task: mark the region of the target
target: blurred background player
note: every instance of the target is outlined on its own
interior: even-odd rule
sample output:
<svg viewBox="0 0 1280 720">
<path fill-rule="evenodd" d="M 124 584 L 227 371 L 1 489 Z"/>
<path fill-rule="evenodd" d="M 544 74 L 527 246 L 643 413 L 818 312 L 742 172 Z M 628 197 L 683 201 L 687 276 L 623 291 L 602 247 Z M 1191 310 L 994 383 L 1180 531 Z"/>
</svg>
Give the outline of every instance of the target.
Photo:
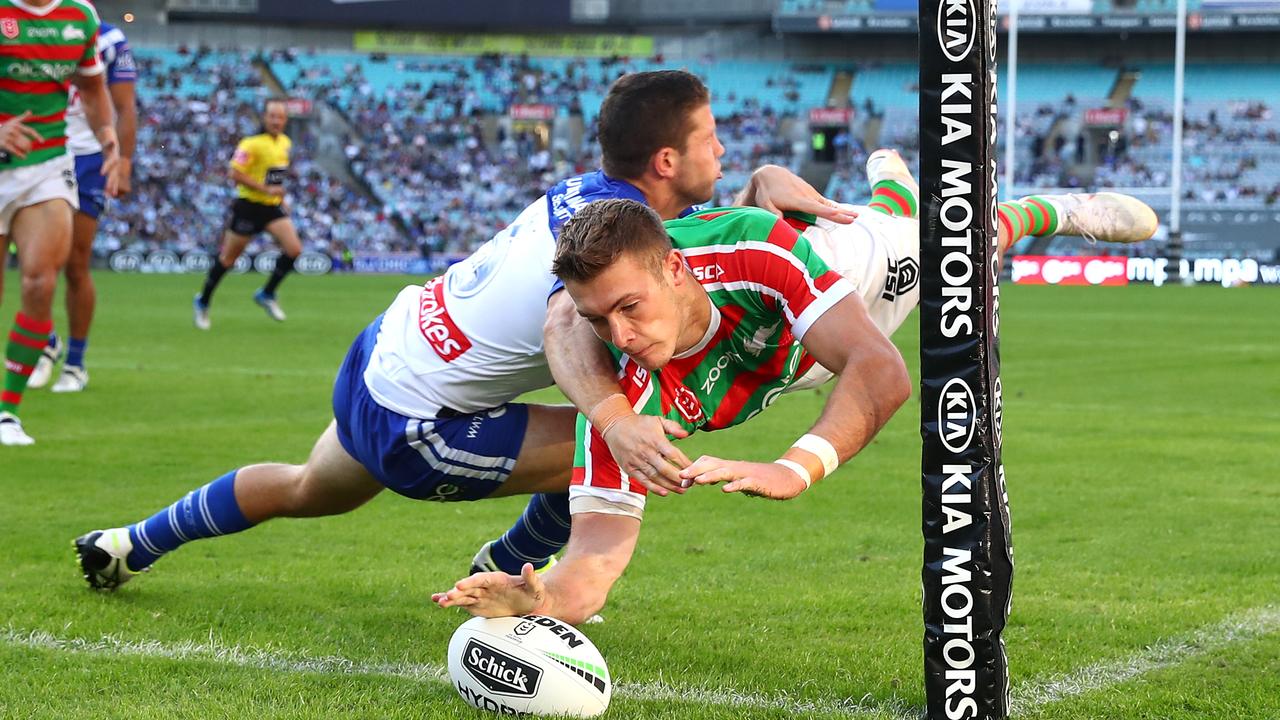
<svg viewBox="0 0 1280 720">
<path fill-rule="evenodd" d="M 72 209 L 78 205 L 74 164 L 66 149 L 66 116 L 70 85 L 74 84 L 83 98 L 85 115 L 104 152 L 101 173 L 107 177 L 105 192 L 113 197 L 119 188 L 119 149 L 97 44 L 100 21 L 92 5 L 82 0 L 0 0 L 0 53 L 5 61 L 0 67 L 0 235 L 11 236 L 17 246 L 21 273 L 21 305 L 6 343 L 4 384 L 0 392 L 0 445 L 29 445 L 35 442 L 24 430 L 17 415 L 28 381 L 52 331 L 51 307 L 57 276 L 69 255 L 72 231 Z"/>
<path fill-rule="evenodd" d="M 89 127 L 78 92 L 73 86 L 67 112 L 67 148 L 74 155 L 80 207 L 73 217 L 73 232 L 71 253 L 65 268 L 69 337 L 66 346 L 66 360 L 60 376 L 51 389 L 54 393 L 79 392 L 86 388 L 89 378 L 84 361 L 89 331 L 96 305 L 96 291 L 90 270 L 93 246 L 100 218 L 106 207 L 105 179 L 101 173 L 103 155 L 101 146 Z M 119 196 L 129 193 L 137 126 L 136 90 L 137 68 L 124 32 L 104 21 L 100 28 L 97 45 L 115 115 L 115 126 L 120 145 Z M 41 388 L 47 384 L 65 347 L 54 331 L 31 376 L 28 387 Z"/>
<path fill-rule="evenodd" d="M 291 271 L 302 248 L 295 226 L 286 213 L 284 185 L 289 164 L 292 142 L 284 132 L 289 118 L 285 100 L 273 99 L 266 102 L 262 117 L 263 133 L 241 139 L 230 162 L 230 177 L 236 184 L 237 198 L 233 201 L 230 218 L 222 238 L 220 253 L 211 267 L 202 290 L 194 299 L 194 324 L 200 330 L 210 329 L 209 307 L 213 294 L 224 275 L 233 266 L 253 236 L 265 230 L 274 238 L 281 248 L 281 254 L 265 286 L 255 293 L 253 299 L 274 320 L 283 321 L 287 318 L 274 297 L 281 281 Z"/>
</svg>

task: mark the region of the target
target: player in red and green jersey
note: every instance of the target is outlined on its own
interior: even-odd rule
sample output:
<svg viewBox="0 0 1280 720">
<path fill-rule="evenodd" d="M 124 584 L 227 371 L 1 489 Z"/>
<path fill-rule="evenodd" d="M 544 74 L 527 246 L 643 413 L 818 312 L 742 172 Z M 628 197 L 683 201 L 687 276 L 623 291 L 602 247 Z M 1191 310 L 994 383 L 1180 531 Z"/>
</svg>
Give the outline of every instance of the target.
<svg viewBox="0 0 1280 720">
<path fill-rule="evenodd" d="M 808 440 L 788 450 L 776 464 L 754 464 L 750 478 L 736 478 L 729 488 L 779 498 L 792 497 L 866 445 L 911 393 L 905 365 L 898 351 L 874 325 L 854 287 L 827 266 L 796 230 L 769 212 L 751 208 L 712 209 L 663 225 L 655 214 L 637 202 L 610 199 L 584 207 L 562 230 L 554 266 L 581 315 L 611 347 L 626 403 L 640 412 L 657 415 L 684 430 L 725 428 L 744 422 L 766 408 L 793 382 L 808 356 L 840 375 Z M 433 597 L 441 606 L 461 605 L 477 615 L 540 612 L 578 623 L 596 612 L 629 561 L 639 532 L 645 489 L 617 467 L 608 451 L 593 407 L 579 423 L 578 461 L 570 490 L 573 519 L 570 541 L 561 560 L 539 579 L 527 565 L 521 579 L 498 573 L 478 574 Z"/>
<path fill-rule="evenodd" d="M 675 463 L 688 484 L 728 483 L 724 488 L 782 499 L 795 496 L 859 450 L 893 410 L 893 365 L 881 345 L 917 304 L 919 268 L 918 187 L 898 154 L 882 149 L 867 161 L 873 199 L 850 226 L 788 216 L 782 223 L 753 211 L 709 211 L 666 224 L 683 264 L 668 251 L 672 292 L 655 291 L 643 264 L 629 261 L 638 249 L 624 239 L 646 234 L 618 217 L 585 215 L 580 220 L 603 227 L 581 231 L 589 240 L 571 254 L 580 262 L 556 265 L 581 315 L 593 323 L 594 335 L 609 341 L 608 359 L 616 374 L 587 362 L 574 367 L 552 365 L 560 386 L 585 412 L 578 425 L 578 451 L 572 493 L 573 533 L 559 573 L 554 566 L 544 577 L 478 574 L 433 597 L 441 606 L 462 606 L 475 615 L 501 615 L 538 610 L 574 622 L 594 612 L 630 559 L 647 490 L 666 494 L 656 466 Z M 819 422 L 775 463 L 750 463 L 706 457 L 690 464 L 661 455 L 614 459 L 613 423 L 635 411 L 659 416 L 666 431 L 681 438 L 693 429 L 714 430 L 748 420 L 783 392 L 827 381 L 835 373 L 841 377 Z M 1054 195 L 1001 204 L 1000 252 L 1031 231 L 1089 235 L 1103 241 L 1126 243 L 1148 238 L 1154 230 L 1154 214 L 1141 201 L 1109 192 L 1092 195 Z M 1008 222 L 1010 216 L 1038 212 L 1042 225 Z M 574 372 L 606 381 L 597 388 L 581 377 L 564 382 Z M 574 355 L 590 356 L 590 339 Z"/>
<path fill-rule="evenodd" d="M 31 445 L 34 441 L 22 428 L 16 414 L 29 378 L 52 328 L 51 308 L 57 275 L 67 260 L 71 240 L 72 210 L 79 205 L 72 157 L 66 152 L 66 114 L 70 87 L 74 84 L 83 99 L 86 117 L 104 151 L 102 174 L 107 177 L 107 194 L 114 197 L 120 185 L 118 143 L 112 120 L 112 108 L 96 46 L 100 22 L 91 4 L 83 0 L 0 0 L 0 117 L 0 236 L 11 236 L 19 250 L 23 301 L 6 344 L 4 385 L 0 390 L 0 445 Z"/>
</svg>

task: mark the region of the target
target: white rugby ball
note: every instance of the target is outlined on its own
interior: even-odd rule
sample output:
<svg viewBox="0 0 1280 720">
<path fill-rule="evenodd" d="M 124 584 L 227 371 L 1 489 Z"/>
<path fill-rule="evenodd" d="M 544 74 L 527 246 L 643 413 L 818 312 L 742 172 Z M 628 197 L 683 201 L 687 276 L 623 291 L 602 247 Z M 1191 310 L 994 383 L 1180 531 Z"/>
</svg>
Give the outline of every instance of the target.
<svg viewBox="0 0 1280 720">
<path fill-rule="evenodd" d="M 580 630 L 551 617 L 530 615 L 524 617 L 472 618 L 459 627 L 453 635 L 448 648 L 448 669 L 455 688 L 465 701 L 478 708 L 501 714 L 551 714 L 582 717 L 594 717 L 604 712 L 610 701 L 612 686 L 605 662 L 597 648 Z"/>
</svg>

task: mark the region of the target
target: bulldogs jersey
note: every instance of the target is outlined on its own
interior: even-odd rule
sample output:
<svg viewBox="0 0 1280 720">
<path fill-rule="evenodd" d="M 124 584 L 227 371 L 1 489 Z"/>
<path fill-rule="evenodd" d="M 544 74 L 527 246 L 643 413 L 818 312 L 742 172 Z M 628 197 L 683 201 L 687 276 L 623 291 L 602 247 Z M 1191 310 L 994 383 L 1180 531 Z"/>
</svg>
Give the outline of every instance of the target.
<svg viewBox="0 0 1280 720">
<path fill-rule="evenodd" d="M 564 180 L 528 207 L 510 225 L 466 259 L 423 286 L 407 286 L 387 310 L 364 377 L 371 396 L 383 407 L 408 417 L 433 419 L 443 407 L 465 414 L 495 408 L 529 391 L 549 386 L 553 381 L 544 353 L 543 334 L 548 299 L 561 285 L 551 270 L 559 228 L 585 203 L 605 198 L 626 198 L 644 202 L 644 194 L 629 184 L 596 172 Z"/>
<path fill-rule="evenodd" d="M 126 37 L 120 29 L 104 22 L 100 27 L 97 43 L 97 51 L 106 73 L 106 81 L 108 85 L 126 82 L 137 82 L 136 64 Z M 66 116 L 68 141 L 67 148 L 74 155 L 80 156 L 101 152 L 101 147 L 89 126 L 78 91 L 73 85 L 69 91 L 69 102 Z"/>
<path fill-rule="evenodd" d="M 701 343 L 677 356 L 661 369 L 650 373 L 612 346 L 622 389 L 637 413 L 664 416 L 690 431 L 728 428 L 750 419 L 774 402 L 802 371 L 807 355 L 799 343 L 813 323 L 855 288 L 828 267 L 794 228 L 765 211 L 753 208 L 715 209 L 665 223 L 674 245 L 685 257 L 692 275 L 702 284 L 713 307 L 709 326 Z M 572 513 L 595 512 L 641 516 L 646 491 L 617 466 L 600 434 L 579 415 L 577 448 L 570 495 Z"/>
</svg>

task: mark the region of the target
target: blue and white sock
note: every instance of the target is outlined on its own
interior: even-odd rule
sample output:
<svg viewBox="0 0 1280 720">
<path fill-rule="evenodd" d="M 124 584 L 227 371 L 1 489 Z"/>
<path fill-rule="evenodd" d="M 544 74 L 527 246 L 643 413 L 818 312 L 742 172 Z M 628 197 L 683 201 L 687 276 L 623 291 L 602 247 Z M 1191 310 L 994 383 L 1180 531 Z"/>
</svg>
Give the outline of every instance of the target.
<svg viewBox="0 0 1280 720">
<path fill-rule="evenodd" d="M 562 549 L 568 541 L 571 527 L 568 493 L 543 493 L 533 495 L 520 519 L 497 541 L 490 548 L 490 554 L 496 566 L 504 572 L 518 575 L 525 562 L 531 563 L 537 568 L 545 567 L 550 557 Z"/>
<path fill-rule="evenodd" d="M 244 516 L 235 498 L 234 486 L 237 470 L 228 473 L 188 494 L 170 506 L 151 517 L 128 527 L 133 548 L 127 559 L 128 568 L 135 572 L 149 566 L 163 555 L 193 540 L 236 533 L 254 526 Z"/>
<path fill-rule="evenodd" d="M 68 353 L 66 358 L 65 365 L 83 368 L 84 364 L 83 357 L 87 347 L 87 338 L 80 338 L 70 337 L 68 347 Z"/>
</svg>

